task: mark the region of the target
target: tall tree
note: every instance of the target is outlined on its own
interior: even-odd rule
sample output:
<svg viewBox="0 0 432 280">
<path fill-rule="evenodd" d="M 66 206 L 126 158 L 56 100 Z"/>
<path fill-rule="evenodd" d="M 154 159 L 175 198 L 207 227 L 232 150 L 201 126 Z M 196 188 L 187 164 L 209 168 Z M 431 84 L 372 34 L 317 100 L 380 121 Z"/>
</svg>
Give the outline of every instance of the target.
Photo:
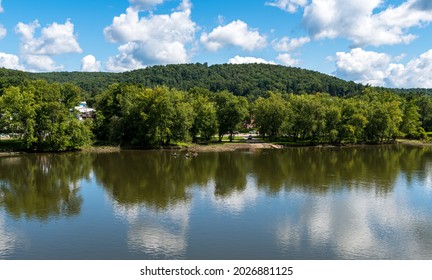
<svg viewBox="0 0 432 280">
<path fill-rule="evenodd" d="M 268 136 L 270 141 L 274 141 L 281 133 L 282 126 L 289 116 L 289 111 L 287 102 L 285 101 L 280 93 L 274 93 L 270 92 L 268 98 L 263 98 L 261 97 L 256 100 L 253 105 L 253 120 L 261 135 L 265 137 Z"/>
<path fill-rule="evenodd" d="M 227 91 L 223 91 L 216 94 L 214 98 L 216 103 L 217 115 L 219 126 L 219 141 L 222 141 L 222 139 L 225 134 L 229 134 L 230 141 L 234 140 L 234 133 L 239 127 L 242 122 L 246 117 L 248 113 L 248 103 L 246 98 L 242 97 L 238 97 Z"/>
</svg>

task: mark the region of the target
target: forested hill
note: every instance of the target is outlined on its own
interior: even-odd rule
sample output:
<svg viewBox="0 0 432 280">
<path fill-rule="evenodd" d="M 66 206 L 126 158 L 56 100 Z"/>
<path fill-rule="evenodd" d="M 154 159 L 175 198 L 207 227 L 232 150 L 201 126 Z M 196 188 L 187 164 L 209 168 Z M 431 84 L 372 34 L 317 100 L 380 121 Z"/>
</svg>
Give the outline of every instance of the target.
<svg viewBox="0 0 432 280">
<path fill-rule="evenodd" d="M 154 66 L 144 69 L 121 73 L 95 73 L 73 72 L 31 73 L 0 69 L 0 88 L 10 85 L 19 84 L 25 76 L 30 79 L 44 79 L 50 82 L 73 83 L 81 87 L 87 94 L 92 95 L 99 93 L 115 82 L 139 84 L 149 87 L 160 85 L 185 90 L 195 87 L 205 88 L 215 92 L 227 90 L 237 95 L 255 97 L 259 96 L 269 91 L 278 91 L 292 93 L 307 93 L 326 92 L 332 95 L 339 96 L 361 92 L 363 86 L 355 83 L 346 81 L 314 71 L 277 65 L 257 64 L 244 64 L 238 65 L 228 64 L 207 66 L 207 64 L 182 64 L 178 65 Z"/>
<path fill-rule="evenodd" d="M 269 91 L 278 91 L 292 93 L 307 93 L 326 92 L 332 95 L 342 96 L 351 93 L 359 92 L 363 87 L 352 82 L 350 83 L 334 77 L 317 72 L 296 68 L 264 64 L 242 64 L 238 65 L 228 64 L 208 66 L 205 64 L 191 64 L 185 65 L 154 66 L 146 69 L 129 72 L 123 74 L 125 81 L 130 82 L 143 84 L 147 86 L 164 85 L 185 90 L 195 86 L 206 88 L 213 92 L 227 90 L 239 96 L 259 96 Z"/>
</svg>

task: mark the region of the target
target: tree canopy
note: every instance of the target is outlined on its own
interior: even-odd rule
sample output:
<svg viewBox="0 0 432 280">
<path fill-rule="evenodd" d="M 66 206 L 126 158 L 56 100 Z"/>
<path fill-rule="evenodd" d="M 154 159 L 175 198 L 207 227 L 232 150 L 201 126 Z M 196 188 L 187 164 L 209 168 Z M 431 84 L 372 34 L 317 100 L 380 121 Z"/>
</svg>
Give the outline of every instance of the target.
<svg viewBox="0 0 432 280">
<path fill-rule="evenodd" d="M 33 151 L 64 151 L 78 149 L 94 141 L 102 142 L 125 146 L 151 148 L 171 145 L 172 143 L 210 141 L 216 133 L 220 140 L 227 134 L 232 142 L 236 131 L 251 127 L 271 141 L 308 141 L 314 143 L 370 143 L 391 142 L 398 137 L 427 138 L 426 131 L 432 131 L 432 96 L 430 90 L 394 90 L 360 85 L 316 72 L 296 68 L 262 64 L 230 65 L 185 64 L 181 65 L 155 66 L 124 73 L 84 73 L 80 72 L 30 73 L 0 68 L 0 134 L 9 134 L 21 140 L 25 149 Z M 95 118 L 84 121 L 78 119 L 73 108 L 84 100 L 96 109 Z"/>
</svg>

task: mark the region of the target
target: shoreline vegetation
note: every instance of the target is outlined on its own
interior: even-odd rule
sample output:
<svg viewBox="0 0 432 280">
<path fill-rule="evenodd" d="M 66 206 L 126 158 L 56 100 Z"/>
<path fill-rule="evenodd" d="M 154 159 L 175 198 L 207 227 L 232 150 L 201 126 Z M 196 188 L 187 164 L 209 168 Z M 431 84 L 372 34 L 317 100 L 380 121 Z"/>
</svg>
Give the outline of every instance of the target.
<svg viewBox="0 0 432 280">
<path fill-rule="evenodd" d="M 204 144 L 173 145 L 169 147 L 155 148 L 151 149 L 145 148 L 112 146 L 108 145 L 100 145 L 88 146 L 76 151 L 69 151 L 75 153 L 110 153 L 124 151 L 130 151 L 137 150 L 141 151 L 145 150 L 162 151 L 171 151 L 174 153 L 187 152 L 196 153 L 219 152 L 226 152 L 242 150 L 254 151 L 255 150 L 262 150 L 296 148 L 344 148 L 369 147 L 387 145 L 403 145 L 419 147 L 432 147 L 432 142 L 418 140 L 402 139 L 398 139 L 393 143 L 359 144 L 350 144 L 310 143 L 312 142 L 294 143 L 290 142 L 282 143 L 281 142 L 273 143 L 255 139 L 251 141 L 243 141 L 231 142 L 227 141 L 221 142 L 215 142 Z M 2 145 L 6 140 L 0 140 L 0 157 L 5 156 L 13 156 L 37 153 L 49 153 L 53 154 L 59 152 L 29 152 L 19 148 L 14 149 L 10 144 L 8 148 L 6 148 Z"/>
<path fill-rule="evenodd" d="M 336 146 L 393 143 L 398 139 L 408 139 L 427 140 L 432 130 L 432 94 L 428 92 L 400 92 L 389 89 L 358 85 L 340 80 L 327 79 L 325 75 L 290 68 L 255 65 L 208 67 L 204 65 L 183 65 L 174 67 L 156 67 L 163 72 L 140 71 L 129 73 L 138 79 L 111 83 L 107 81 L 91 91 L 70 78 L 61 81 L 33 80 L 21 72 L 10 72 L 0 68 L 0 151 L 24 152 L 65 152 L 81 150 L 109 151 L 114 148 L 101 148 L 101 144 L 124 149 L 173 149 L 177 146 L 192 150 L 217 150 L 279 148 L 283 146 Z M 142 83 L 138 78 L 147 75 L 154 78 L 159 77 L 160 85 Z M 79 77 L 91 79 L 91 74 L 81 72 Z M 167 82 L 162 77 L 177 77 L 176 81 Z M 217 75 L 205 76 L 206 71 L 216 71 Z M 240 78 L 253 75 L 254 80 Z M 249 134 L 255 135 L 254 139 L 247 139 Z M 237 78 L 233 80 L 227 73 Z"/>
</svg>

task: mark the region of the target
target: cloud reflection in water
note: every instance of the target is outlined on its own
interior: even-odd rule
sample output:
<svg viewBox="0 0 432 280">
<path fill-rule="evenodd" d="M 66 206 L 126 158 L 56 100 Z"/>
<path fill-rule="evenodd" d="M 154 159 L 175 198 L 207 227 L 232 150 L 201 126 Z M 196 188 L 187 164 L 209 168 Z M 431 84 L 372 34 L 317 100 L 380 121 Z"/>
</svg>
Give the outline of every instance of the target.
<svg viewBox="0 0 432 280">
<path fill-rule="evenodd" d="M 6 259 L 8 255 L 12 253 L 15 247 L 16 243 L 16 237 L 10 233 L 8 229 L 4 220 L 4 217 L 2 213 L 0 213 L 0 259 Z"/>
<path fill-rule="evenodd" d="M 190 205 L 186 203 L 180 203 L 170 207 L 165 210 L 160 210 L 156 211 L 145 206 L 139 205 L 122 205 L 114 202 L 114 209 L 115 215 L 123 220 L 128 224 L 127 243 L 130 250 L 132 251 L 145 253 L 148 256 L 156 258 L 177 259 L 185 255 L 187 247 L 187 236 L 189 224 Z"/>
</svg>

